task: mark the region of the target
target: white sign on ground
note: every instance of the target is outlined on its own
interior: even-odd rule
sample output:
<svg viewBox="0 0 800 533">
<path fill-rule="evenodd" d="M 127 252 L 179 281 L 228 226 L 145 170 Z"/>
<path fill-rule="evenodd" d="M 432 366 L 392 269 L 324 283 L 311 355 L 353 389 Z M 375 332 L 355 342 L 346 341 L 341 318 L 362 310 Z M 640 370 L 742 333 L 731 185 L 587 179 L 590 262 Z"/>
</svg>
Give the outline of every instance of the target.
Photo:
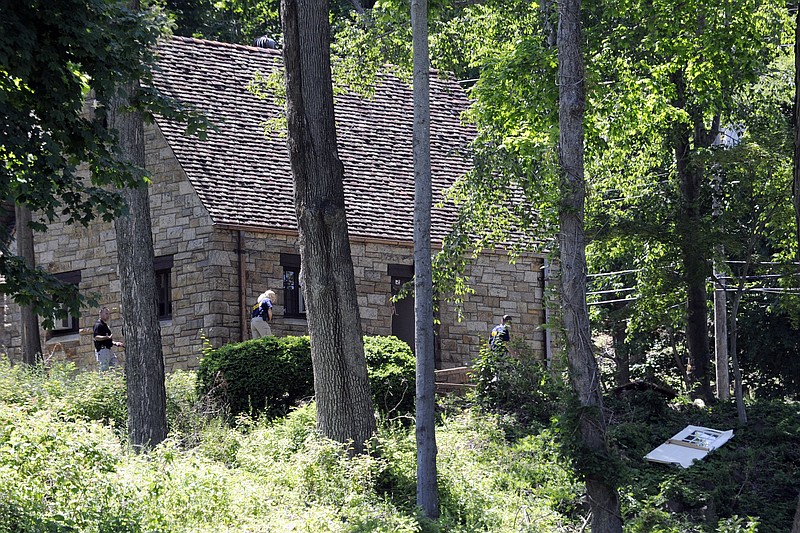
<svg viewBox="0 0 800 533">
<path fill-rule="evenodd" d="M 721 446 L 733 437 L 733 430 L 724 431 L 703 427 L 690 425 L 685 428 L 646 455 L 645 459 L 655 462 L 678 465 L 687 468 L 692 465 L 694 461 L 702 459 L 711 451 Z"/>
</svg>

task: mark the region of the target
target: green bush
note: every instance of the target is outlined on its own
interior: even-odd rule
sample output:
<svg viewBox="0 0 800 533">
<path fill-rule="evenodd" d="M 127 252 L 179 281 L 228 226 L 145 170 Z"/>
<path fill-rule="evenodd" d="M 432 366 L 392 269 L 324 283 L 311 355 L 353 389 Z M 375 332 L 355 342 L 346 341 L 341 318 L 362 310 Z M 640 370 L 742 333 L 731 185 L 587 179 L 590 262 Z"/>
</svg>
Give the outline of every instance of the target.
<svg viewBox="0 0 800 533">
<path fill-rule="evenodd" d="M 126 383 L 122 371 L 115 371 L 106 372 L 77 372 L 72 380 L 65 382 L 67 386 L 63 395 L 65 415 L 110 423 L 122 434 L 126 434 L 127 422 L 127 394 Z M 51 369 L 51 376 L 55 373 Z"/>
<path fill-rule="evenodd" d="M 516 349 L 517 357 L 502 350 L 493 350 L 483 347 L 474 363 L 472 374 L 476 384 L 475 398 L 484 409 L 516 414 L 522 424 L 538 423 L 547 426 L 551 419 L 558 414 L 563 407 L 561 400 L 565 387 L 565 381 L 525 350 Z"/>
<path fill-rule="evenodd" d="M 364 338 L 365 355 L 373 399 L 377 409 L 388 415 L 404 415 L 414 412 L 416 391 L 415 387 L 416 363 L 414 356 L 409 346 L 403 341 L 395 337 L 372 336 Z"/>
<path fill-rule="evenodd" d="M 314 395 L 309 336 L 299 337 L 269 337 L 205 350 L 197 375 L 199 392 L 218 406 L 224 406 L 231 417 L 246 414 L 252 416 L 263 413 L 270 417 L 285 414 L 293 406 Z M 365 353 L 373 398 L 376 408 L 389 415 L 400 415 L 413 412 L 415 399 L 415 360 L 408 345 L 395 337 L 364 337 Z"/>
<path fill-rule="evenodd" d="M 0 402 L 0 473 L 0 532 L 109 531 L 143 531 L 138 525 L 141 521 L 141 507 L 127 504 L 135 498 L 135 489 L 119 481 L 116 470 L 122 447 L 115 432 L 105 425 L 98 422 L 82 420 L 65 421 L 59 412 L 50 409 L 50 398 L 41 397 L 34 413 L 22 407 Z"/>
<path fill-rule="evenodd" d="M 200 436 L 208 424 L 213 422 L 214 411 L 208 411 L 198 396 L 196 371 L 189 371 L 177 370 L 166 375 L 165 385 L 166 391 L 166 413 L 170 437 L 182 443 L 185 447 L 190 448 L 199 444 Z"/>
<path fill-rule="evenodd" d="M 272 336 L 240 343 L 223 345 L 219 348 L 205 350 L 197 373 L 199 392 L 218 404 L 226 406 L 230 415 L 235 416 L 243 413 L 254 415 L 263 411 L 269 416 L 284 414 L 301 400 L 313 395 L 313 374 L 310 355 L 310 342 L 308 337 L 289 337 L 277 338 Z"/>
</svg>

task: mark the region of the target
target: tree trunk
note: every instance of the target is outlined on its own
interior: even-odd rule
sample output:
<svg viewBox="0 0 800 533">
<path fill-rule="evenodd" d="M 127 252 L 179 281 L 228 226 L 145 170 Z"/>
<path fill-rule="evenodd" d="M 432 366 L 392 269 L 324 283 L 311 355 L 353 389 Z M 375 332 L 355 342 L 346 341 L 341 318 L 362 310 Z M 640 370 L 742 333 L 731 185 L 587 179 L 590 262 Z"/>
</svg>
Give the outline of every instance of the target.
<svg viewBox="0 0 800 533">
<path fill-rule="evenodd" d="M 439 517 L 436 462 L 437 452 L 435 430 L 435 371 L 431 242 L 431 214 L 432 198 L 430 144 L 429 67 L 427 0 L 411 0 L 411 18 L 413 34 L 414 66 L 413 88 L 414 92 L 414 133 L 415 203 L 414 225 L 415 261 L 415 341 L 416 363 L 416 433 L 417 455 L 417 504 L 428 518 L 434 519 Z"/>
<path fill-rule="evenodd" d="M 747 417 L 743 397 L 743 388 L 741 372 L 739 364 L 737 350 L 738 322 L 737 318 L 738 310 L 744 283 L 742 278 L 739 289 L 734 296 L 731 314 L 730 342 L 731 350 L 731 359 L 734 377 L 734 390 L 737 409 L 738 421 L 743 426 L 747 424 Z"/>
<path fill-rule="evenodd" d="M 627 335 L 626 330 L 627 323 L 622 319 L 613 319 L 612 328 L 612 339 L 614 351 L 614 360 L 616 365 L 615 380 L 615 385 L 620 386 L 629 383 L 631 379 L 630 374 L 631 363 L 630 350 L 625 341 Z"/>
<path fill-rule="evenodd" d="M 617 490 L 607 482 L 603 470 L 608 454 L 605 438 L 605 424 L 597 363 L 592 350 L 586 293 L 586 269 L 584 215 L 585 190 L 584 171 L 584 131 L 583 126 L 585 99 L 583 62 L 581 44 L 581 0 L 566 0 L 559 4 L 558 49 L 559 79 L 559 102 L 561 197 L 559 212 L 560 231 L 559 238 L 561 265 L 561 293 L 567 354 L 571 382 L 580 403 L 579 431 L 582 447 L 592 458 L 584 472 L 592 514 L 592 532 L 622 532 L 622 525 Z"/>
<path fill-rule="evenodd" d="M 716 373 L 716 388 L 717 398 L 723 401 L 730 400 L 729 361 L 727 319 L 727 306 L 726 283 L 722 273 L 718 270 L 717 276 L 720 287 L 715 286 L 714 295 L 714 330 Z"/>
<path fill-rule="evenodd" d="M 41 342 L 38 319 L 31 305 L 21 305 L 21 325 L 22 359 L 24 364 L 33 365 L 41 361 Z M 29 207 L 16 204 L 16 227 L 17 255 L 24 260 L 26 266 L 31 269 L 35 269 L 35 260 L 33 231 L 29 224 L 33 218 Z"/>
<path fill-rule="evenodd" d="M 148 189 L 144 186 L 135 189 L 125 188 L 120 191 L 128 207 L 128 213 L 116 219 L 115 224 L 121 293 L 122 322 L 125 341 L 125 367 L 127 387 L 128 431 L 131 444 L 136 451 L 159 445 L 167 436 L 165 374 L 160 329 L 157 313 L 157 300 L 152 233 Z M 122 86 L 108 108 L 108 128 L 118 131 L 121 159 L 143 169 L 145 165 L 144 126 L 141 114 L 128 109 L 133 95 L 140 89 L 137 81 Z M 139 10 L 139 0 L 129 1 L 132 10 Z"/>
<path fill-rule="evenodd" d="M 341 442 L 352 442 L 353 453 L 362 453 L 376 428 L 364 353 L 362 332 L 346 218 L 343 187 L 343 166 L 338 156 L 334 117 L 329 42 L 328 2 L 324 0 L 282 0 L 281 5 L 286 75 L 288 144 L 293 176 L 301 258 L 301 280 L 307 308 L 317 406 L 317 427 L 328 437 Z"/>
<path fill-rule="evenodd" d="M 800 495 L 798 498 L 798 502 L 792 528 L 791 533 L 800 533 Z"/>
<path fill-rule="evenodd" d="M 691 150 L 690 132 L 687 126 L 676 132 L 675 154 L 678 177 L 680 182 L 681 202 L 678 223 L 679 239 L 687 293 L 686 336 L 689 359 L 689 379 L 694 392 L 706 401 L 711 401 L 712 397 L 709 374 L 710 353 L 708 336 L 706 279 L 711 273 L 701 242 L 702 215 L 700 203 L 702 171 L 691 162 Z M 685 84 L 682 72 L 673 74 L 677 95 L 676 107 L 682 109 L 686 108 L 685 93 Z"/>
<path fill-rule="evenodd" d="M 800 8 L 799 6 L 796 13 L 795 44 L 795 84 L 794 107 L 794 146 L 793 169 L 793 186 L 792 190 L 795 215 L 795 225 L 797 245 L 796 257 L 800 261 Z"/>
</svg>

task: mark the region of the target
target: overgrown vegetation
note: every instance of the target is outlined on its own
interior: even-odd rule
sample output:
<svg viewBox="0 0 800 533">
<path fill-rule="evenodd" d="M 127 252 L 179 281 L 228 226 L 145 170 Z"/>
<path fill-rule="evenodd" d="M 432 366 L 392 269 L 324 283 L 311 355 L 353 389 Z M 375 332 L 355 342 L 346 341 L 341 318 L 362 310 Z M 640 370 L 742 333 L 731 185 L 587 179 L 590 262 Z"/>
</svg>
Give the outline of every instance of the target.
<svg viewBox="0 0 800 533">
<path fill-rule="evenodd" d="M 204 396 L 220 411 L 235 417 L 239 415 L 274 417 L 284 415 L 301 401 L 310 399 L 314 394 L 313 373 L 309 337 L 269 337 L 224 345 L 217 349 L 206 348 L 198 373 L 199 394 Z M 408 345 L 395 337 L 368 337 L 364 338 L 368 373 L 375 407 L 390 418 L 413 413 L 415 393 L 415 360 Z"/>
<path fill-rule="evenodd" d="M 0 359 L 0 531 L 138 531 L 475 532 L 579 532 L 587 515 L 582 483 L 576 476 L 565 444 L 569 440 L 559 379 L 533 360 L 500 361 L 496 395 L 476 398 L 441 398 L 437 435 L 442 517 L 434 523 L 415 513 L 415 428 L 385 417 L 372 454 L 351 459 L 340 445 L 322 438 L 315 430 L 313 401 L 275 418 L 242 414 L 234 426 L 199 393 L 194 372 L 176 372 L 167 377 L 169 440 L 147 455 L 131 454 L 126 445 L 124 376 L 120 373 L 77 372 L 71 364 L 59 364 L 47 369 L 14 366 Z M 619 464 L 626 532 L 777 532 L 790 530 L 800 474 L 800 405 L 780 401 L 751 401 L 749 426 L 737 427 L 735 408 L 729 403 L 702 409 L 684 399 L 669 401 L 657 393 L 631 391 L 620 397 L 606 397 L 609 438 Z M 645 462 L 642 456 L 688 423 L 735 430 L 734 439 L 688 470 Z"/>
</svg>

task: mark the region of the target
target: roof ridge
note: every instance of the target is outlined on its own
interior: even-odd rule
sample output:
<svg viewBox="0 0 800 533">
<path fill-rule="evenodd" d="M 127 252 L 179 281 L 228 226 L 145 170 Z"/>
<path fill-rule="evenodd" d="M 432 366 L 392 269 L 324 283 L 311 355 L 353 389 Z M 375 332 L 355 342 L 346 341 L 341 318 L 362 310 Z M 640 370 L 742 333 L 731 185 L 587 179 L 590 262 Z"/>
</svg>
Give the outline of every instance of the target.
<svg viewBox="0 0 800 533">
<path fill-rule="evenodd" d="M 200 44 L 220 48 L 227 48 L 251 51 L 267 52 L 272 55 L 282 57 L 282 49 L 272 48 L 265 48 L 249 45 L 204 39 L 174 35 L 167 40 L 179 40 L 188 43 Z M 437 80 L 451 82 L 458 82 L 453 73 L 449 71 L 432 67 L 429 67 L 429 74 L 434 75 Z M 389 63 L 384 63 L 377 73 L 382 76 L 389 76 L 401 79 L 403 78 L 397 75 L 395 70 L 399 66 Z"/>
<path fill-rule="evenodd" d="M 231 43 L 206 39 L 173 35 L 166 41 L 179 40 L 188 43 L 200 44 L 220 48 L 227 48 L 251 51 L 266 52 L 272 55 L 282 56 L 282 51 L 279 49 L 273 49 L 235 43 Z"/>
</svg>

